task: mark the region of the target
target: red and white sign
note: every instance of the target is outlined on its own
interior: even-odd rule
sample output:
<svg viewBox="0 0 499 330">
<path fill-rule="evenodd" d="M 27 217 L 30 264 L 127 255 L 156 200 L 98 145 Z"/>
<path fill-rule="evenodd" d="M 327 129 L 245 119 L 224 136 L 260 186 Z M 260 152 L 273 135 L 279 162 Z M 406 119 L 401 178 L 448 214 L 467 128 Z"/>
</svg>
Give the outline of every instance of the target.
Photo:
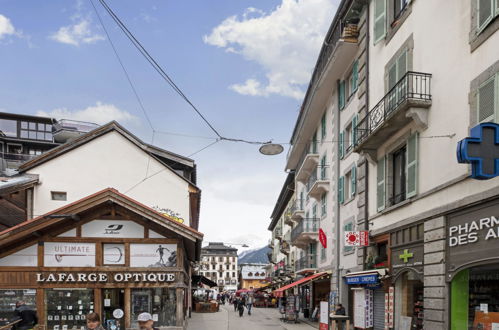
<svg viewBox="0 0 499 330">
<path fill-rule="evenodd" d="M 367 231 L 352 231 L 350 232 L 345 232 L 345 246 L 368 246 L 369 244 L 369 232 Z"/>
<path fill-rule="evenodd" d="M 328 306 L 328 302 L 326 301 L 327 302 L 322 301 L 321 303 L 320 301 L 320 317 L 319 330 L 328 330 L 328 323 L 329 317 Z"/>
<path fill-rule="evenodd" d="M 319 230 L 319 240 L 321 244 L 324 247 L 322 248 L 327 248 L 327 237 L 323 230 L 322 229 L 321 227 Z"/>
<path fill-rule="evenodd" d="M 385 298 L 385 302 L 388 300 L 387 314 L 387 322 L 385 322 L 385 327 L 386 329 L 390 329 L 394 327 L 394 287 L 389 287 L 388 299 Z"/>
</svg>

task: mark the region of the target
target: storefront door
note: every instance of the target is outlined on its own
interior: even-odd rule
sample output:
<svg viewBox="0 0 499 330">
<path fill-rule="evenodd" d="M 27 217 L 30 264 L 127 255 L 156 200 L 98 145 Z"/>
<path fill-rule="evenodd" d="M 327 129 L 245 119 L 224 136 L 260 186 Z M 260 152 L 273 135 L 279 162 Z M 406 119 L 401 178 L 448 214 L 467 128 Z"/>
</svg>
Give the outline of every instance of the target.
<svg viewBox="0 0 499 330">
<path fill-rule="evenodd" d="M 124 294 L 124 289 L 102 289 L 102 304 L 103 308 L 102 317 L 102 323 L 103 327 L 107 330 L 125 330 L 125 321 Z"/>
</svg>

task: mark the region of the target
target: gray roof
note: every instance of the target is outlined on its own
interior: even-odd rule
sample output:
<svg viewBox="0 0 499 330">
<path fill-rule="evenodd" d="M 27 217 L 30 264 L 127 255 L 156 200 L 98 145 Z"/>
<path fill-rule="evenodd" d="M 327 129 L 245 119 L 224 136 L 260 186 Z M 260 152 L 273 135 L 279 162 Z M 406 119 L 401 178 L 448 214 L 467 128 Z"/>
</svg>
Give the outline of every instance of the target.
<svg viewBox="0 0 499 330">
<path fill-rule="evenodd" d="M 22 188 L 36 184 L 38 181 L 38 175 L 26 174 L 10 176 L 4 176 L 0 177 L 0 194 L 1 194 L 13 191 L 21 190 Z"/>
<path fill-rule="evenodd" d="M 230 246 L 224 245 L 224 243 L 222 242 L 209 242 L 208 246 L 206 246 L 202 247 L 202 250 L 206 250 L 206 252 L 209 252 L 210 250 L 219 251 L 225 250 L 230 251 L 237 251 L 237 248 L 234 248 Z"/>
</svg>

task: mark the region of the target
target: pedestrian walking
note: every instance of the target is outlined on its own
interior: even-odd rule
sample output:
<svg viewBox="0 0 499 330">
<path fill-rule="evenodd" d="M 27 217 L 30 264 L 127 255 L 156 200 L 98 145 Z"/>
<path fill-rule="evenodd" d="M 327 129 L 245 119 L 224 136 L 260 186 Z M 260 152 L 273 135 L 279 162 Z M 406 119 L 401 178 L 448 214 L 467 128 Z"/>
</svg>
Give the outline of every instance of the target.
<svg viewBox="0 0 499 330">
<path fill-rule="evenodd" d="M 17 317 L 22 321 L 16 324 L 16 330 L 24 330 L 33 329 L 38 322 L 36 311 L 26 305 L 24 301 L 17 301 L 16 304 L 15 313 Z"/>
<path fill-rule="evenodd" d="M 237 309 L 238 307 L 239 316 L 242 317 L 244 312 L 245 301 L 244 299 L 240 299 L 238 302 L 238 306 Z"/>
<path fill-rule="evenodd" d="M 238 297 L 234 297 L 233 302 L 234 308 L 234 312 L 236 312 L 238 307 L 239 299 Z"/>
<path fill-rule="evenodd" d="M 248 315 L 251 315 L 252 306 L 254 302 L 254 297 L 252 292 L 249 292 L 246 301 L 246 306 L 248 311 Z M 249 289 L 253 289 L 252 287 Z"/>
<path fill-rule="evenodd" d="M 101 319 L 99 314 L 94 312 L 90 313 L 86 316 L 86 322 L 87 326 L 86 329 L 89 330 L 105 330 L 103 326 L 101 324 Z"/>
</svg>

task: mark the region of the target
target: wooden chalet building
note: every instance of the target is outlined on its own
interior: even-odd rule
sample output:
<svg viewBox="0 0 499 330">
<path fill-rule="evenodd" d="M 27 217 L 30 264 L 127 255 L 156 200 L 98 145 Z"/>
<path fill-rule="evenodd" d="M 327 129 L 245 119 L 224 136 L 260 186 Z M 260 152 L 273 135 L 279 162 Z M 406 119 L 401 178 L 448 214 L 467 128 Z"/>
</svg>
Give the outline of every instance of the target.
<svg viewBox="0 0 499 330">
<path fill-rule="evenodd" d="M 155 326 L 165 329 L 186 329 L 186 318 L 190 305 L 190 291 L 193 262 L 200 259 L 201 244 L 203 236 L 200 232 L 111 188 L 107 188 L 40 216 L 0 232 L 0 318 L 8 318 L 17 300 L 23 300 L 37 310 L 41 329 L 59 330 L 82 329 L 86 326 L 85 315 L 92 311 L 100 313 L 105 329 L 122 330 L 138 327 L 136 321 L 139 313 L 150 312 L 155 320 Z"/>
</svg>

